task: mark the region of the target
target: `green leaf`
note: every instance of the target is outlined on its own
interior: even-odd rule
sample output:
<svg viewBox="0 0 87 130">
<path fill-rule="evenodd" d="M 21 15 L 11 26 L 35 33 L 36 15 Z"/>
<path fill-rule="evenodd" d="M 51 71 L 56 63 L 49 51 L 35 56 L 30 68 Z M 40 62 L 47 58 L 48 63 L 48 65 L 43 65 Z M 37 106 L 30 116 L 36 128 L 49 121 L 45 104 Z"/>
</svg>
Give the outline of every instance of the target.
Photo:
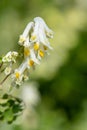
<svg viewBox="0 0 87 130">
<path fill-rule="evenodd" d="M 8 98 L 8 94 L 4 94 L 2 98 L 5 99 L 7 99 Z"/>
<path fill-rule="evenodd" d="M 1 97 L 3 98 L 0 98 L 0 120 L 3 120 L 1 121 L 6 120 L 9 124 L 12 123 L 15 119 L 16 121 L 16 118 L 20 115 L 23 110 L 23 102 L 20 98 L 16 97 L 13 96 L 6 93 Z"/>
<path fill-rule="evenodd" d="M 6 122 L 12 122 L 12 121 L 14 117 L 12 110 L 13 109 L 7 109 L 6 111 L 5 109 L 4 115 L 4 119 L 8 121 Z"/>
</svg>

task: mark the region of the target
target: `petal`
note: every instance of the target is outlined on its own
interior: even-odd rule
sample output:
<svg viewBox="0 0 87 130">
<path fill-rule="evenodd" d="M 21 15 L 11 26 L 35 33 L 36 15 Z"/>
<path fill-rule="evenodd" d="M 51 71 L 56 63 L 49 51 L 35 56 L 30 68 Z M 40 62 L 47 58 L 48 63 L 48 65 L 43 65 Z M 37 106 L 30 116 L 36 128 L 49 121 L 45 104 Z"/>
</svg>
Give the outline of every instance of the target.
<svg viewBox="0 0 87 130">
<path fill-rule="evenodd" d="M 40 17 L 37 17 L 33 19 L 35 20 L 33 21 L 37 22 L 37 21 L 43 26 L 47 36 L 51 38 L 53 38 L 53 32 L 47 25 L 44 20 Z"/>
<path fill-rule="evenodd" d="M 35 42 L 39 41 L 38 40 L 39 30 L 39 22 L 35 22 L 35 26 L 33 28 L 33 33 L 31 35 L 30 41 Z"/>
<path fill-rule="evenodd" d="M 41 64 L 40 63 L 36 57 L 35 53 L 33 49 L 31 49 L 30 52 L 30 56 L 33 61 L 37 64 Z"/>
<path fill-rule="evenodd" d="M 25 47 L 29 47 L 31 43 L 29 41 L 29 36 L 28 36 L 25 41 L 23 46 Z"/>
<path fill-rule="evenodd" d="M 22 35 L 22 36 L 26 38 L 28 36 L 31 29 L 34 25 L 34 22 L 30 22 L 26 27 Z"/>
<path fill-rule="evenodd" d="M 39 30 L 39 39 L 41 43 L 48 47 L 48 48 L 52 50 L 52 47 L 51 47 L 49 42 L 48 39 L 47 39 L 45 34 L 43 30 Z"/>
<path fill-rule="evenodd" d="M 18 70 L 20 73 L 21 74 L 24 72 L 27 67 L 27 59 L 25 59 L 19 67 Z"/>
<path fill-rule="evenodd" d="M 26 38 L 27 40 L 27 36 L 29 41 L 29 37 L 28 37 L 30 32 L 34 25 L 34 22 L 30 22 L 26 27 L 22 35 L 20 35 L 19 42 L 20 46 L 21 45 L 25 44 L 23 43 L 27 41 Z"/>
</svg>

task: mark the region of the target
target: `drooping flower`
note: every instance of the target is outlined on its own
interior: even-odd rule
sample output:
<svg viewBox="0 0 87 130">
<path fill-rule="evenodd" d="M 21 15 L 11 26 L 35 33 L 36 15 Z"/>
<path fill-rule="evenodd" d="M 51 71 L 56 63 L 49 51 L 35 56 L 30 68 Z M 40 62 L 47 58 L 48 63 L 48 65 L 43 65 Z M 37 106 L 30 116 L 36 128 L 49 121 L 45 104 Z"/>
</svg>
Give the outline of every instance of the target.
<svg viewBox="0 0 87 130">
<path fill-rule="evenodd" d="M 46 34 L 49 38 L 53 38 L 53 32 L 47 25 L 44 20 L 40 17 L 35 17 L 37 18 L 34 18 L 35 23 L 37 21 L 41 22 L 40 23 L 44 28 Z"/>
<path fill-rule="evenodd" d="M 20 35 L 19 42 L 20 45 L 27 46 L 29 43 L 29 34 L 31 30 L 34 25 L 33 21 L 32 23 L 31 21 L 26 27 L 22 35 Z"/>
<path fill-rule="evenodd" d="M 30 57 L 36 64 L 40 64 L 40 63 L 34 51 L 34 49 L 31 49 L 30 52 Z"/>
<path fill-rule="evenodd" d="M 48 39 L 47 35 L 49 35 L 49 38 L 52 38 L 53 37 L 53 33 L 48 27 L 45 23 L 43 19 L 39 17 L 35 17 L 37 18 L 34 18 L 35 26 L 34 25 L 34 30 L 31 36 L 31 39 L 29 39 L 33 42 L 37 42 L 38 44 L 42 44 L 46 46 L 50 49 L 52 49 L 52 47 L 51 47 L 49 42 Z"/>
</svg>

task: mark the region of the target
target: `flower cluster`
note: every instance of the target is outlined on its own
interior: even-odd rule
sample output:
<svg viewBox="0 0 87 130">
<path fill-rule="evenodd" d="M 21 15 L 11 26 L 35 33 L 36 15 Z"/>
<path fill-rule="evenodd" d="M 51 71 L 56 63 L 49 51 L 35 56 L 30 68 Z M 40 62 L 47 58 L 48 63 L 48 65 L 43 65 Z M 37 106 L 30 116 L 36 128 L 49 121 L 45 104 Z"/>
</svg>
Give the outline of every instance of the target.
<svg viewBox="0 0 87 130">
<path fill-rule="evenodd" d="M 28 23 L 28 24 L 24 30 L 24 32 L 20 35 L 18 44 L 23 47 L 23 53 L 22 51 L 23 56 L 23 60 L 20 66 L 13 71 L 12 78 L 14 83 L 16 83 L 16 85 L 21 85 L 23 81 L 27 80 L 29 76 L 29 72 L 28 74 L 30 68 L 34 68 L 37 64 L 39 65 L 42 58 L 47 54 L 48 54 L 48 49 L 52 49 L 52 47 L 50 45 L 49 38 L 53 38 L 53 31 L 48 27 L 43 19 L 39 17 L 37 17 L 33 19 L 35 20 L 33 21 Z M 5 62 L 11 62 L 15 63 L 17 61 L 15 60 L 18 55 L 18 53 L 16 52 L 10 52 L 4 57 L 3 57 L 2 61 Z M 10 73 L 11 69 L 12 68 L 8 67 L 5 70 L 5 74 L 9 75 L 8 74 Z"/>
<path fill-rule="evenodd" d="M 41 59 L 43 58 L 48 51 L 48 49 L 52 49 L 48 40 L 48 38 L 53 38 L 53 31 L 50 29 L 48 27 L 42 18 L 38 17 L 34 18 L 34 21 L 29 23 L 26 27 L 23 33 L 23 34 L 20 35 L 19 41 L 19 45 L 23 46 L 24 50 L 23 55 L 24 55 L 24 59 L 22 63 L 19 67 L 20 68 L 15 69 L 14 75 L 16 84 L 20 85 L 23 81 L 24 80 L 28 79 L 28 77 L 26 73 L 26 70 L 29 70 L 32 66 L 33 68 L 36 64 L 40 64 Z"/>
<path fill-rule="evenodd" d="M 5 62 L 3 63 L 8 62 L 10 62 L 8 63 L 12 62 L 16 63 L 16 57 L 18 56 L 18 52 L 12 51 L 14 52 L 11 51 L 9 52 L 2 58 L 2 62 Z"/>
<path fill-rule="evenodd" d="M 2 62 L 6 64 L 7 62 L 7 65 L 4 72 L 5 72 L 6 75 L 9 75 L 12 71 L 12 64 L 15 63 L 16 63 L 16 59 L 18 56 L 18 52 L 14 51 L 12 51 L 8 52 L 2 59 Z"/>
</svg>

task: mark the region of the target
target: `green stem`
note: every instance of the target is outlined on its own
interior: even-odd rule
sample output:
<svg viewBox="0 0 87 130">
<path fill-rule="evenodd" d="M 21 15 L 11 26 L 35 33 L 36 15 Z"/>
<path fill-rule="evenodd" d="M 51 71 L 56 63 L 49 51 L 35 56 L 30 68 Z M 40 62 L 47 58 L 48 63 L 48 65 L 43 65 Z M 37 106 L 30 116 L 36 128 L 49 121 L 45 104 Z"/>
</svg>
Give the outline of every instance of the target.
<svg viewBox="0 0 87 130">
<path fill-rule="evenodd" d="M 12 73 L 8 74 L 0 83 L 1 86 Z"/>
<path fill-rule="evenodd" d="M 3 61 L 0 65 L 0 70 L 3 64 Z"/>
<path fill-rule="evenodd" d="M 5 69 L 4 67 L 1 71 L 1 74 Z"/>
</svg>

